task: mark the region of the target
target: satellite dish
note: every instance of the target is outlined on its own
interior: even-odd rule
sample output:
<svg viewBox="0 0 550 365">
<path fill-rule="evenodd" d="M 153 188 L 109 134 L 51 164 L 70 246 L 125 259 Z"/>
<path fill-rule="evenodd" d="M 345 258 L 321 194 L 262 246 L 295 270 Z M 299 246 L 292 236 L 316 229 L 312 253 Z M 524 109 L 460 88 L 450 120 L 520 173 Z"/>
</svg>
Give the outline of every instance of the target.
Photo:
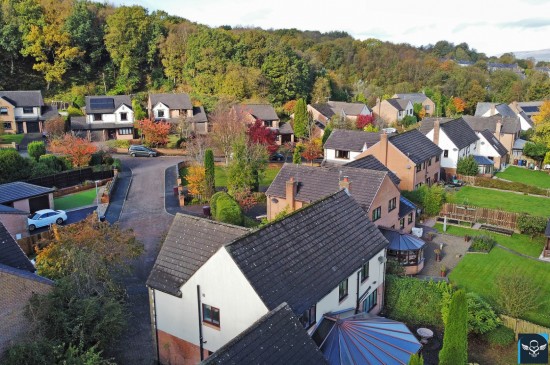
<svg viewBox="0 0 550 365">
<path fill-rule="evenodd" d="M 379 256 L 378 259 L 379 263 L 381 264 L 386 262 L 387 260 L 385 256 Z"/>
</svg>

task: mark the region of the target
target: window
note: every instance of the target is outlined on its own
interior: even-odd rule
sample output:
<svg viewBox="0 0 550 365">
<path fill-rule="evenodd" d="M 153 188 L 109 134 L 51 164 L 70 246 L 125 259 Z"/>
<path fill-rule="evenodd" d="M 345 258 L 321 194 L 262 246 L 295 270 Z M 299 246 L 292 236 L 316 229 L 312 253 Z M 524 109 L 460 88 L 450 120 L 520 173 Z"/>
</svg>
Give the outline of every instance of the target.
<svg viewBox="0 0 550 365">
<path fill-rule="evenodd" d="M 373 222 L 381 218 L 381 207 L 378 207 L 374 209 L 372 213 L 372 220 Z"/>
<path fill-rule="evenodd" d="M 429 176 L 426 180 L 426 184 L 429 186 L 431 186 L 431 179 Z"/>
<path fill-rule="evenodd" d="M 127 113 L 120 113 L 120 119 L 121 121 L 125 121 L 129 120 L 127 118 Z"/>
<path fill-rule="evenodd" d="M 437 171 L 434 175 L 434 182 L 435 184 L 438 180 L 438 175 Z"/>
<path fill-rule="evenodd" d="M 219 309 L 206 304 L 202 304 L 202 312 L 203 322 L 213 325 L 217 327 L 220 327 L 220 313 Z"/>
<path fill-rule="evenodd" d="M 339 301 L 341 301 L 347 297 L 348 295 L 348 279 L 346 279 L 340 283 L 339 286 Z"/>
<path fill-rule="evenodd" d="M 131 135 L 132 133 L 132 128 L 120 128 L 122 129 L 118 129 L 118 134 L 121 135 Z"/>
<path fill-rule="evenodd" d="M 363 309 L 362 307 L 363 312 L 368 312 L 372 310 L 377 304 L 377 289 L 375 289 L 363 302 Z"/>
<path fill-rule="evenodd" d="M 93 114 L 93 120 L 96 121 L 101 121 L 102 119 L 102 114 Z"/>
<path fill-rule="evenodd" d="M 400 221 L 400 229 L 403 229 L 405 226 L 405 218 L 401 218 Z"/>
<path fill-rule="evenodd" d="M 435 162 L 439 162 L 440 160 L 440 156 L 436 156 L 435 158 Z"/>
<path fill-rule="evenodd" d="M 411 213 L 413 212 L 409 213 L 408 218 L 408 224 L 411 224 L 413 221 L 413 213 Z"/>
<path fill-rule="evenodd" d="M 23 113 L 26 114 L 33 114 L 33 108 L 31 107 L 23 107 Z"/>
<path fill-rule="evenodd" d="M 428 111 L 430 110 L 430 105 L 425 105 L 424 108 L 427 112 Z"/>
<path fill-rule="evenodd" d="M 444 150 L 443 157 L 446 157 L 444 158 L 448 157 L 449 150 L 448 152 L 448 150 Z"/>
<path fill-rule="evenodd" d="M 157 111 L 157 115 L 159 118 L 163 118 L 164 116 L 164 110 L 159 110 Z"/>
<path fill-rule="evenodd" d="M 422 167 L 421 164 L 417 164 L 419 165 L 416 165 L 416 172 L 420 172 Z"/>
<path fill-rule="evenodd" d="M 343 159 L 349 159 L 349 151 L 337 150 L 336 151 L 336 158 Z"/>
<path fill-rule="evenodd" d="M 405 250 L 388 250 L 388 256 L 392 257 L 397 259 L 398 263 L 403 266 L 415 266 L 419 264 L 424 260 L 423 253 L 423 249 L 418 250 L 409 251 Z"/>
<path fill-rule="evenodd" d="M 267 121 L 264 121 L 264 126 L 267 127 L 273 127 L 273 121 L 269 121 L 271 120 Z"/>
<path fill-rule="evenodd" d="M 6 107 L 0 107 L 0 115 L 7 115 L 8 113 L 8 108 Z"/>
<path fill-rule="evenodd" d="M 388 208 L 388 212 L 390 212 L 396 208 L 396 199 L 395 197 L 389 200 Z"/>
<path fill-rule="evenodd" d="M 308 309 L 301 315 L 299 319 L 305 329 L 308 329 L 316 323 L 316 305 L 314 305 Z"/>
<path fill-rule="evenodd" d="M 431 157 L 428 161 L 428 166 L 431 166 L 432 165 L 432 161 Z"/>
<path fill-rule="evenodd" d="M 12 123 L 10 122 L 4 122 L 3 125 L 5 130 L 11 130 L 12 128 Z"/>
<path fill-rule="evenodd" d="M 369 278 L 369 262 L 368 262 L 362 266 L 360 275 L 361 277 L 361 282 L 363 282 Z"/>
</svg>

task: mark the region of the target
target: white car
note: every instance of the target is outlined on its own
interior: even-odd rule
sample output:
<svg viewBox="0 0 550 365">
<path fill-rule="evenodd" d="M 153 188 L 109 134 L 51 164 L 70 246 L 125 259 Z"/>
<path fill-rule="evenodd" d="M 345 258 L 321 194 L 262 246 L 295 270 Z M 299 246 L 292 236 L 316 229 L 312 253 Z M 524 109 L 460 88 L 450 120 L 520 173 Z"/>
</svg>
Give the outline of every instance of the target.
<svg viewBox="0 0 550 365">
<path fill-rule="evenodd" d="M 55 223 L 59 225 L 64 223 L 67 219 L 67 215 L 65 211 L 61 210 L 44 209 L 35 212 L 34 214 L 29 215 L 28 220 L 28 225 L 29 231 L 33 231 L 37 228 L 48 226 Z"/>
</svg>

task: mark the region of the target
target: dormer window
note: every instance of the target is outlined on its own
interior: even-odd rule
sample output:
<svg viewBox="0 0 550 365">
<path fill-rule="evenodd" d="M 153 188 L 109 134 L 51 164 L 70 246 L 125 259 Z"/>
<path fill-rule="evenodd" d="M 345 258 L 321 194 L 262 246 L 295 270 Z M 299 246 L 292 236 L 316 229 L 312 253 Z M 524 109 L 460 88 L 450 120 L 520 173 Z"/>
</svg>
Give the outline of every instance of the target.
<svg viewBox="0 0 550 365">
<path fill-rule="evenodd" d="M 102 114 L 101 114 L 95 113 L 97 114 L 93 114 L 93 121 L 102 121 Z"/>
<path fill-rule="evenodd" d="M 335 155 L 336 153 L 336 158 L 341 159 L 349 159 L 350 157 L 350 153 L 349 151 L 337 150 L 336 149 Z"/>
<path fill-rule="evenodd" d="M 33 114 L 33 107 L 23 107 L 23 113 L 26 114 Z"/>
</svg>

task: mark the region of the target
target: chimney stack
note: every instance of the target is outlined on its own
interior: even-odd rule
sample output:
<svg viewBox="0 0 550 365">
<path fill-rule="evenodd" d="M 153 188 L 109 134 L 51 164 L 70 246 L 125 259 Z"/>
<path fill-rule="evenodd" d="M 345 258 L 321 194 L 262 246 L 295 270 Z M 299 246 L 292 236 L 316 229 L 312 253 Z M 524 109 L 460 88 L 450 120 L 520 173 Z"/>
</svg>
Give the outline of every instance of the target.
<svg viewBox="0 0 550 365">
<path fill-rule="evenodd" d="M 384 132 L 380 134 L 380 155 L 375 157 L 379 157 L 380 160 L 384 166 L 387 166 L 388 143 L 388 135 Z"/>
<path fill-rule="evenodd" d="M 440 125 L 440 120 L 438 119 L 436 120 L 435 120 L 433 128 L 434 132 L 433 135 L 433 140 L 434 144 L 438 145 L 439 143 Z"/>
<path fill-rule="evenodd" d="M 344 176 L 342 180 L 339 181 L 339 184 L 340 190 L 345 190 L 348 195 L 350 194 L 351 186 L 351 184 L 348 176 Z"/>
<path fill-rule="evenodd" d="M 491 104 L 490 115 L 488 116 L 492 116 L 496 114 L 495 105 L 496 104 Z"/>
<path fill-rule="evenodd" d="M 496 124 L 496 126 L 495 133 L 498 140 L 500 141 L 502 127 L 502 123 L 501 120 L 498 120 Z"/>
<path fill-rule="evenodd" d="M 294 211 L 295 209 L 295 199 L 297 191 L 297 183 L 294 179 L 294 177 L 290 177 L 286 184 L 285 197 L 290 211 L 289 213 Z"/>
</svg>

